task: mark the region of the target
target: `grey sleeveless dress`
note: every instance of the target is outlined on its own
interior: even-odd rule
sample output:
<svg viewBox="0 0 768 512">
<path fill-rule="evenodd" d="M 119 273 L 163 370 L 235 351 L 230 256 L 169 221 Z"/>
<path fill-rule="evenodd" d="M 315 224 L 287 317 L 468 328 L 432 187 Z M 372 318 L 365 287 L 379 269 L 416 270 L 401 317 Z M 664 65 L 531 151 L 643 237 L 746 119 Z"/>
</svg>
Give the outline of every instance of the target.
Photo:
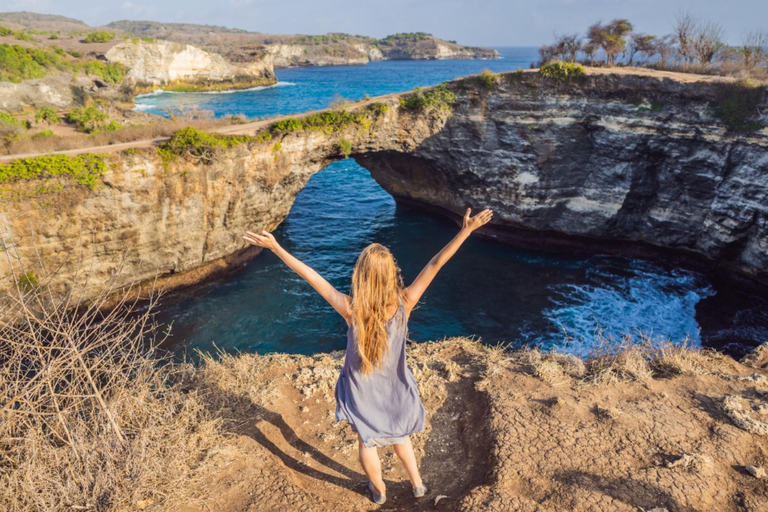
<svg viewBox="0 0 768 512">
<path fill-rule="evenodd" d="M 353 327 L 348 329 L 345 361 L 339 376 L 335 390 L 337 422 L 347 420 L 360 435 L 366 447 L 383 446 L 405 442 L 408 435 L 424 429 L 425 410 L 419 396 L 416 382 L 412 373 L 406 365 L 406 346 L 407 324 L 405 308 L 401 302 L 398 310 L 387 325 L 389 350 L 381 367 L 370 374 L 364 375 L 360 372 L 361 360 Z"/>
</svg>

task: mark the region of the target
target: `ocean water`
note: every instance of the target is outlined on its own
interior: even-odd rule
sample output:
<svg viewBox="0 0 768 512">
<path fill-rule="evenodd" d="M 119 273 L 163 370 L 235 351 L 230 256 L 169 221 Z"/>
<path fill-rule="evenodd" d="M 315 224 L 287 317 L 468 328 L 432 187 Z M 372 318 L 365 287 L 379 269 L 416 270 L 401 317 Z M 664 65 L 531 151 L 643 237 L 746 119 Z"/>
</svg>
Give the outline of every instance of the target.
<svg viewBox="0 0 768 512">
<path fill-rule="evenodd" d="M 583 356 L 600 345 L 620 343 L 626 336 L 717 347 L 737 355 L 768 338 L 768 308 L 765 300 L 713 284 L 704 275 L 660 261 L 648 261 L 601 255 L 550 254 L 537 247 L 515 248 L 492 240 L 471 238 L 434 281 L 410 319 L 410 338 L 415 341 L 437 340 L 453 336 L 474 336 L 486 343 L 504 342 L 517 346 L 533 345 L 564 350 Z M 233 276 L 163 297 L 157 319 L 169 326 L 167 346 L 179 354 L 218 350 L 267 353 L 274 351 L 305 354 L 345 348 L 345 323 L 310 287 L 267 251 Z M 351 271 L 358 253 L 369 243 L 380 242 L 391 248 L 408 284 L 436 252 L 453 237 L 458 228 L 446 219 L 399 205 L 353 159 L 336 162 L 312 177 L 297 198 L 289 216 L 274 234 L 287 249 L 321 273 L 337 288 L 348 293 Z M 389 61 L 360 66 L 284 69 L 277 70 L 278 86 L 225 94 L 155 93 L 138 98 L 139 109 L 160 113 L 182 108 L 208 109 L 216 115 L 244 114 L 249 117 L 270 116 L 326 107 L 339 96 L 352 100 L 424 86 L 488 69 L 502 71 L 527 68 L 536 57 L 535 48 L 502 48 L 503 59 L 488 61 Z"/>
</svg>

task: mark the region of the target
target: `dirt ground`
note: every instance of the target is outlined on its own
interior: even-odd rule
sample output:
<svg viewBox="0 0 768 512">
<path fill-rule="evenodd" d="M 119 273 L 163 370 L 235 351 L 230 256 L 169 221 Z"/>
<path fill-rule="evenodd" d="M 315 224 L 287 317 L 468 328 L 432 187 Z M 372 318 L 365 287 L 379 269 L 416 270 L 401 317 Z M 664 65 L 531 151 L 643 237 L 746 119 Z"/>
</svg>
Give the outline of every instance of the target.
<svg viewBox="0 0 768 512">
<path fill-rule="evenodd" d="M 388 500 L 382 507 L 369 501 L 365 477 L 357 459 L 357 440 L 347 423 L 335 423 L 334 387 L 344 354 L 340 352 L 312 356 L 242 355 L 203 365 L 192 381 L 204 389 L 230 435 L 228 445 L 208 455 L 200 470 L 206 496 L 200 502 L 176 504 L 179 511 L 387 510 L 608 511 L 768 511 L 768 479 L 752 476 L 747 468 L 768 466 L 768 371 L 743 365 L 725 357 L 678 350 L 654 361 L 630 355 L 585 365 L 574 358 L 531 352 L 508 352 L 486 347 L 465 338 L 440 342 L 409 345 L 409 366 L 415 375 L 427 413 L 426 431 L 411 436 L 429 494 L 418 500 L 412 497 L 407 476 L 391 448 L 380 450 Z"/>
</svg>

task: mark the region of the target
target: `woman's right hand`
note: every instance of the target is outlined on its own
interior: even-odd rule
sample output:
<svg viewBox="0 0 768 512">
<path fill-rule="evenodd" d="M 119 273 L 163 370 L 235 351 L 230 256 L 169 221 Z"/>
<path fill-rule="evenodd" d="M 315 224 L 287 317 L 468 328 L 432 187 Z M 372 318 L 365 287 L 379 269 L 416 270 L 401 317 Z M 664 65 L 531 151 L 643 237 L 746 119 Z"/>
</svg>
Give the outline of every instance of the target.
<svg viewBox="0 0 768 512">
<path fill-rule="evenodd" d="M 477 229 L 486 224 L 491 220 L 492 216 L 492 212 L 490 209 L 486 209 L 477 214 L 473 217 L 470 217 L 471 212 L 471 208 L 467 208 L 463 221 L 463 229 L 468 230 L 471 232 Z"/>
<path fill-rule="evenodd" d="M 248 231 L 245 232 L 243 238 L 251 244 L 269 249 L 274 252 L 279 246 L 279 245 L 273 235 L 265 230 L 262 230 L 261 234 Z"/>
</svg>

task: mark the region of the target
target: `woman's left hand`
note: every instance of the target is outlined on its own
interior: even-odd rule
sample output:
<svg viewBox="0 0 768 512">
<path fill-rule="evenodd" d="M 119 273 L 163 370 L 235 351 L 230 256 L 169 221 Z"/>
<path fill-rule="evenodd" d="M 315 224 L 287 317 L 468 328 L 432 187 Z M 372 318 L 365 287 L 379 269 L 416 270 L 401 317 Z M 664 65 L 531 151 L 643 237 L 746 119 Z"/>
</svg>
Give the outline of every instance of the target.
<svg viewBox="0 0 768 512">
<path fill-rule="evenodd" d="M 273 235 L 265 230 L 262 230 L 261 234 L 256 233 L 248 231 L 245 232 L 243 238 L 251 244 L 269 249 L 273 251 L 279 247 L 279 245 Z"/>
</svg>

